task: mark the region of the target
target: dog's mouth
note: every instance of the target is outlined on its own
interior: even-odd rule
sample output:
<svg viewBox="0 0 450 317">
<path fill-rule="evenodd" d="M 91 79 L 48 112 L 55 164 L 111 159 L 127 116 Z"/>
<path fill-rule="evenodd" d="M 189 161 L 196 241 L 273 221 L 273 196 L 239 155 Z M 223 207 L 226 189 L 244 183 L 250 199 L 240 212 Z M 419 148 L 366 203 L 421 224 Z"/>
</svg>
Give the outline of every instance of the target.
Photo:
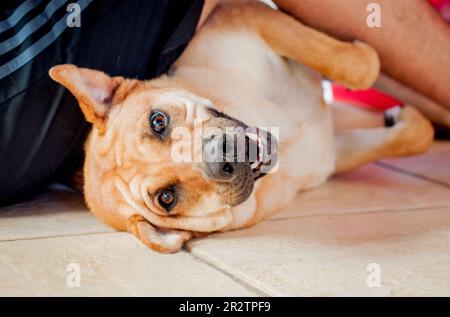
<svg viewBox="0 0 450 317">
<path fill-rule="evenodd" d="M 252 170 L 255 181 L 269 173 L 278 162 L 278 141 L 269 131 L 255 127 L 250 127 L 243 122 L 213 108 L 209 108 L 210 113 L 215 117 L 222 118 L 245 130 L 245 162 L 249 163 Z M 232 158 L 236 160 L 236 157 Z"/>
<path fill-rule="evenodd" d="M 271 133 L 258 128 L 247 129 L 245 134 L 246 138 L 246 155 L 254 176 L 254 181 L 266 175 L 277 163 L 278 158 L 277 149 L 277 144 L 276 140 Z"/>
<path fill-rule="evenodd" d="M 208 121 L 214 132 L 210 136 L 207 132 L 204 136 L 203 169 L 206 176 L 216 182 L 218 186 L 217 192 L 222 196 L 225 203 L 230 206 L 236 206 L 246 201 L 253 191 L 255 182 L 269 173 L 277 171 L 274 168 L 278 162 L 278 144 L 277 139 L 268 131 L 272 129 L 250 127 L 242 122 L 214 109 L 210 109 L 211 114 L 216 118 Z"/>
</svg>

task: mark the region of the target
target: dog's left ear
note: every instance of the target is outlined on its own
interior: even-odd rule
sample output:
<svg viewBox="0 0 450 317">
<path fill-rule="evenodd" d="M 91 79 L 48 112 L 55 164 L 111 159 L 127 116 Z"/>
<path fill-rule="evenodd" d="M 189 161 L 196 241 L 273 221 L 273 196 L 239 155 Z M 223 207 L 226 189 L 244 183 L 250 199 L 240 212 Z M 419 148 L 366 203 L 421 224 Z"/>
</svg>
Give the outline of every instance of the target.
<svg viewBox="0 0 450 317">
<path fill-rule="evenodd" d="M 126 86 L 131 87 L 135 81 L 131 80 L 127 80 L 122 77 L 111 77 L 104 73 L 99 71 L 83 68 L 79 68 L 73 65 L 66 64 L 64 65 L 58 65 L 53 67 L 49 70 L 49 74 L 52 79 L 66 87 L 77 99 L 81 109 L 87 121 L 91 123 L 102 132 L 104 129 L 108 111 L 113 105 L 121 103 L 124 96 L 125 96 L 124 89 L 119 89 L 119 87 Z"/>
</svg>

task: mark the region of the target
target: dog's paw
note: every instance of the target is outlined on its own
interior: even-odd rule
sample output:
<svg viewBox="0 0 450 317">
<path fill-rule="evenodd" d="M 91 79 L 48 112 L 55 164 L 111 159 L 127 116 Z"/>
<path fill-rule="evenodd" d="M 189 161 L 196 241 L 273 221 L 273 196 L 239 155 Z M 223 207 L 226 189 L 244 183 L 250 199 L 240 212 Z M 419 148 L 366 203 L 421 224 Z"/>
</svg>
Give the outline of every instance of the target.
<svg viewBox="0 0 450 317">
<path fill-rule="evenodd" d="M 400 114 L 402 110 L 402 107 L 400 106 L 397 106 L 390 108 L 384 112 L 384 123 L 385 127 L 391 127 L 393 126 L 400 121 Z"/>
<path fill-rule="evenodd" d="M 385 126 L 393 130 L 393 138 L 391 139 L 391 143 L 396 149 L 399 155 L 413 155 L 423 153 L 430 147 L 433 142 L 434 136 L 434 130 L 430 122 L 414 108 L 410 106 L 402 107 L 395 107 L 390 109 L 385 112 Z"/>
<path fill-rule="evenodd" d="M 376 51 L 373 47 L 366 43 L 359 41 L 354 41 L 354 48 L 357 48 L 356 53 L 355 60 L 354 58 L 355 63 L 353 69 L 356 75 L 356 70 L 358 69 L 362 71 L 354 78 L 357 78 L 357 83 L 354 83 L 353 87 L 350 86 L 350 88 L 357 89 L 369 89 L 375 82 L 379 76 L 380 72 L 380 60 L 378 55 Z"/>
</svg>

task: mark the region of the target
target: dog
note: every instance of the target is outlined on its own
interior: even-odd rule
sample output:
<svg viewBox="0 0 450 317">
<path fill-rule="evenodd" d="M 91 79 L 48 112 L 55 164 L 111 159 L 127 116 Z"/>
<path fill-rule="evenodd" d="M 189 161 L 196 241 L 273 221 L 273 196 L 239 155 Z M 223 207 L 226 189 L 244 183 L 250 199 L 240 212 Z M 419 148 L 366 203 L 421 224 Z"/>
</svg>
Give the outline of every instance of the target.
<svg viewBox="0 0 450 317">
<path fill-rule="evenodd" d="M 48 72 L 51 78 L 66 87 L 77 99 L 85 117 L 93 126 L 85 145 L 84 194 L 88 207 L 101 220 L 118 230 L 130 232 L 150 248 L 159 252 L 170 253 L 179 251 L 188 240 L 215 232 L 239 229 L 252 226 L 287 205 L 299 192 L 313 188 L 323 183 L 331 176 L 382 158 L 419 154 L 426 151 L 433 141 L 433 128 L 425 118 L 410 106 L 388 115 L 389 127 L 334 132 L 331 108 L 323 101 L 322 76 L 353 89 L 368 89 L 378 77 L 380 65 L 377 53 L 367 44 L 342 42 L 305 26 L 295 19 L 260 2 L 229 1 L 219 5 L 193 38 L 188 46 L 166 75 L 147 81 L 109 76 L 102 72 L 69 65 L 57 65 Z M 197 135 L 201 125 L 202 131 L 216 131 L 200 134 L 201 150 L 194 150 L 193 155 L 200 153 L 202 160 L 174 161 L 174 146 L 186 143 L 192 148 L 189 138 L 181 142 L 173 133 L 181 131 L 191 135 Z M 223 152 L 219 155 L 223 160 L 206 157 L 204 153 L 221 153 L 230 135 L 244 140 L 244 159 L 231 159 Z M 249 147 L 256 148 L 256 158 L 250 159 L 247 154 Z M 278 134 L 271 131 L 272 126 L 278 128 Z M 235 132 L 227 132 L 230 126 Z"/>
</svg>

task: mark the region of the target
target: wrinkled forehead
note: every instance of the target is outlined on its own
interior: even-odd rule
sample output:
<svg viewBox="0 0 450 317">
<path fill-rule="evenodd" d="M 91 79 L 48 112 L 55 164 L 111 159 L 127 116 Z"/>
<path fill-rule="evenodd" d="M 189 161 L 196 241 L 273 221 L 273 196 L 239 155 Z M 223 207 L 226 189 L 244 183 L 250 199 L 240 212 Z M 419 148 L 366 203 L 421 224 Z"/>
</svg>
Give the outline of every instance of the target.
<svg viewBox="0 0 450 317">
<path fill-rule="evenodd" d="M 107 133 L 102 137 L 102 141 L 115 140 L 114 146 L 117 150 L 108 152 L 114 156 L 120 156 L 120 162 L 132 161 L 136 163 L 139 161 L 149 163 L 157 163 L 164 162 L 170 164 L 175 163 L 172 154 L 177 148 L 174 143 L 181 146 L 182 141 L 191 141 L 195 131 L 200 130 L 195 128 L 207 121 L 211 115 L 209 110 L 212 106 L 211 101 L 200 97 L 186 90 L 173 88 L 158 88 L 142 86 L 129 94 L 121 105 L 116 106 L 110 111 L 108 120 Z M 150 125 L 150 117 L 154 111 L 162 111 L 168 115 L 170 126 L 167 134 L 163 139 L 152 133 Z M 183 139 L 179 133 L 183 133 Z"/>
<path fill-rule="evenodd" d="M 138 108 L 140 112 L 146 112 L 157 109 L 162 109 L 171 112 L 171 115 L 175 115 L 174 111 L 178 112 L 177 116 L 183 115 L 184 119 L 188 121 L 198 118 L 206 119 L 207 113 L 205 109 L 212 107 L 212 102 L 193 93 L 183 89 L 175 88 L 156 88 L 143 86 L 129 95 L 124 102 L 122 111 L 124 116 L 128 112 Z"/>
</svg>

